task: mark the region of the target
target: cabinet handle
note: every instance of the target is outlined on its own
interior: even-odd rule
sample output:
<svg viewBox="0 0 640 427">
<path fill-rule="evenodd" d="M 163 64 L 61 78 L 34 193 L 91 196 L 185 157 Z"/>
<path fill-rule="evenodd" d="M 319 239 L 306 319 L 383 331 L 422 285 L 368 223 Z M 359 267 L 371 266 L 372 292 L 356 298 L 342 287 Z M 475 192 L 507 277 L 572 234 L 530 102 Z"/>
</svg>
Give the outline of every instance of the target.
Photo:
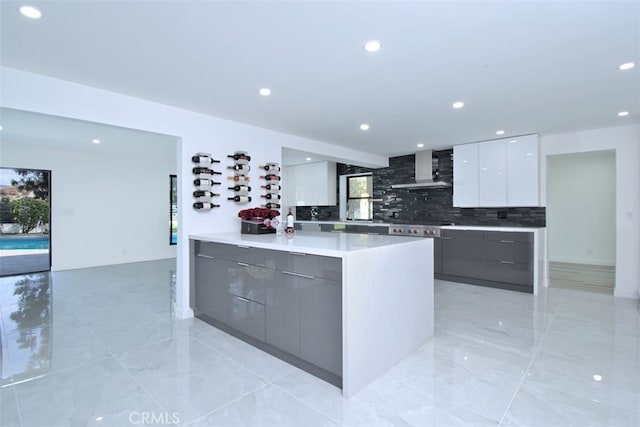
<svg viewBox="0 0 640 427">
<path fill-rule="evenodd" d="M 282 271 L 283 274 L 299 277 L 310 279 L 315 279 L 315 277 L 313 276 L 303 274 L 299 273 L 292 272 L 286 271 Z"/>
<path fill-rule="evenodd" d="M 308 255 L 306 253 L 294 252 L 289 252 L 289 254 L 299 256 L 304 256 Z"/>
<path fill-rule="evenodd" d="M 501 260 L 500 263 L 505 264 L 515 264 L 515 262 L 509 261 L 507 261 Z"/>
<path fill-rule="evenodd" d="M 450 240 L 453 238 L 451 237 L 445 237 L 441 236 L 440 239 L 443 240 Z"/>
<path fill-rule="evenodd" d="M 237 300 L 238 299 L 242 301 L 247 303 L 251 303 L 252 301 L 248 299 L 243 297 L 237 296 Z"/>
<path fill-rule="evenodd" d="M 244 245 L 237 245 L 238 248 L 248 249 L 251 247 Z"/>
<path fill-rule="evenodd" d="M 380 235 L 380 233 L 376 232 L 367 232 L 368 235 Z"/>
<path fill-rule="evenodd" d="M 500 243 L 515 243 L 515 241 L 509 240 L 500 240 Z"/>
<path fill-rule="evenodd" d="M 246 263 L 241 262 L 237 262 L 237 266 L 238 265 L 246 267 L 249 267 L 250 265 Z"/>
<path fill-rule="evenodd" d="M 214 257 L 202 254 L 197 254 L 197 257 L 200 257 L 210 259 L 215 259 Z"/>
</svg>

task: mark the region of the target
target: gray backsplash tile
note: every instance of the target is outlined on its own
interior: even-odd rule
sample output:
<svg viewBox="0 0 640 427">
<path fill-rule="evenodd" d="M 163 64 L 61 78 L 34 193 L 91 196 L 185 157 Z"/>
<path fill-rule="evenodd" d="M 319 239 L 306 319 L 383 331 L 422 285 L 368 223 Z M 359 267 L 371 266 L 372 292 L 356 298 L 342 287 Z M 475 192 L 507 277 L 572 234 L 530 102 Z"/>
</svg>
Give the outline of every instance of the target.
<svg viewBox="0 0 640 427">
<path fill-rule="evenodd" d="M 546 207 L 462 208 L 452 206 L 453 188 L 405 189 L 392 189 L 391 185 L 412 182 L 414 178 L 414 154 L 390 158 L 388 168 L 372 169 L 338 163 L 337 171 L 338 175 L 372 172 L 374 193 L 374 220 L 410 224 L 441 224 L 507 226 L 546 227 Z M 433 155 L 438 158 L 440 180 L 453 183 L 453 170 L 452 149 L 439 151 L 434 151 Z M 318 210 L 320 220 L 339 220 L 339 206 L 320 206 Z M 297 207 L 295 216 L 299 219 L 310 219 L 311 207 Z"/>
</svg>

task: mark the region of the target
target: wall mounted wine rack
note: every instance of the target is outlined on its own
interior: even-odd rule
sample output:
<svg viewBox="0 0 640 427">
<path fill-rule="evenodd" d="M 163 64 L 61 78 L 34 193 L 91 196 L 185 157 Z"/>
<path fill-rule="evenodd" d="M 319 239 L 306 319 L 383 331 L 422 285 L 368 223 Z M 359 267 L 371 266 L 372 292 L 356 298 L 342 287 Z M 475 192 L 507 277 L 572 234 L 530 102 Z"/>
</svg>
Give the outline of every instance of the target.
<svg viewBox="0 0 640 427">
<path fill-rule="evenodd" d="M 216 207 L 220 207 L 220 205 L 214 203 L 213 198 L 221 195 L 213 192 L 213 186 L 222 184 L 215 180 L 215 176 L 222 174 L 213 169 L 213 165 L 221 162 L 212 157 L 211 153 L 197 152 L 192 157 L 192 161 L 194 165 L 192 171 L 194 175 L 194 184 L 195 188 L 193 194 L 194 199 L 193 208 L 198 211 L 208 211 Z"/>
<path fill-rule="evenodd" d="M 281 194 L 280 196 L 281 188 L 280 165 L 275 162 L 268 162 L 263 165 L 258 167 L 264 171 L 265 175 L 259 177 L 266 182 L 260 186 L 266 192 L 259 197 L 266 199 L 265 203 L 263 207 L 280 211 L 281 209 Z"/>
<path fill-rule="evenodd" d="M 252 201 L 250 194 L 251 190 L 249 173 L 250 169 L 250 162 L 251 158 L 246 151 L 236 151 L 232 154 L 226 157 L 233 159 L 234 165 L 226 167 L 232 171 L 233 171 L 233 176 L 227 177 L 232 181 L 232 185 L 227 188 L 234 192 L 234 196 L 226 198 L 238 204 L 246 204 Z"/>
</svg>

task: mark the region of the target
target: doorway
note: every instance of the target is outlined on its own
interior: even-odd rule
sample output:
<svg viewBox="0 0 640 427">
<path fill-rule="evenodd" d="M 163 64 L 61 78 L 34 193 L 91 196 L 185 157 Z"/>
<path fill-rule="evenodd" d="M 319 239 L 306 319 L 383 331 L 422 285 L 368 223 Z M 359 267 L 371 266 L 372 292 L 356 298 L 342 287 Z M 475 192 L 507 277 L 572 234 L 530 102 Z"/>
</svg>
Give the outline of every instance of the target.
<svg viewBox="0 0 640 427">
<path fill-rule="evenodd" d="M 616 207 L 615 150 L 599 151 L 547 156 L 547 223 L 549 274 L 549 286 L 560 287 L 593 291 L 613 294 L 615 282 L 616 244 Z"/>
<path fill-rule="evenodd" d="M 51 240 L 50 236 L 51 196 L 51 171 L 47 170 L 1 167 L 0 172 L 0 276 L 7 276 L 47 271 L 51 270 Z"/>
</svg>

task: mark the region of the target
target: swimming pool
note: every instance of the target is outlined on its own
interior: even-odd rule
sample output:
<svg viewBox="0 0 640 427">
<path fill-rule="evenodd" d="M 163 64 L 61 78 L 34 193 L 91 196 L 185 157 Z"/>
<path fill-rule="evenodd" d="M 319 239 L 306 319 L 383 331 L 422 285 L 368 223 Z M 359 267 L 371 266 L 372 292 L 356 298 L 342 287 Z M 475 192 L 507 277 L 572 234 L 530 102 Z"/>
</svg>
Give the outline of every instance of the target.
<svg viewBox="0 0 640 427">
<path fill-rule="evenodd" d="M 0 236 L 0 250 L 14 250 L 37 249 L 49 249 L 49 236 Z"/>
</svg>

